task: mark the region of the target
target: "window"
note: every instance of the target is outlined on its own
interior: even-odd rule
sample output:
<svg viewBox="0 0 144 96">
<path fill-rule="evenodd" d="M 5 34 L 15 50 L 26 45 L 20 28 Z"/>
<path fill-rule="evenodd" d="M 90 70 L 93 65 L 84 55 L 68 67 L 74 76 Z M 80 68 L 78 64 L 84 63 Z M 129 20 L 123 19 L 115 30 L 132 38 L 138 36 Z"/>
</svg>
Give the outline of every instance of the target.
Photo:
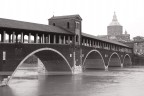
<svg viewBox="0 0 144 96">
<path fill-rule="evenodd" d="M 78 42 L 78 35 L 76 35 L 76 42 Z"/>
<path fill-rule="evenodd" d="M 55 26 L 55 23 L 53 23 L 53 26 Z"/>
<path fill-rule="evenodd" d="M 70 26 L 69 22 L 67 22 L 67 23 L 67 27 L 69 30 Z"/>
<path fill-rule="evenodd" d="M 79 29 L 79 22 L 76 22 L 76 29 Z"/>
</svg>

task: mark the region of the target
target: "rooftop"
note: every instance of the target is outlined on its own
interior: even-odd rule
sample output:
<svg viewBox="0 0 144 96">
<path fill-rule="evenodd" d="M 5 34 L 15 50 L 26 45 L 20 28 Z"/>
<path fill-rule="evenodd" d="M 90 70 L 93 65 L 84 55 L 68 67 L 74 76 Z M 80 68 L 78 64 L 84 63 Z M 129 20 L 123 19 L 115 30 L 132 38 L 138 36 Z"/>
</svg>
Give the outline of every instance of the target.
<svg viewBox="0 0 144 96">
<path fill-rule="evenodd" d="M 70 19 L 68 18 L 81 20 L 83 19 L 79 16 L 81 15 L 75 14 L 77 15 L 71 15 L 59 16 L 54 16 L 49 19 Z"/>
<path fill-rule="evenodd" d="M 3 28 L 12 28 L 16 29 L 29 30 L 37 31 L 48 32 L 62 33 L 67 34 L 73 34 L 70 32 L 55 26 L 49 25 L 40 24 L 27 22 L 22 21 L 12 20 L 8 19 L 0 18 L 0 27 Z"/>
</svg>

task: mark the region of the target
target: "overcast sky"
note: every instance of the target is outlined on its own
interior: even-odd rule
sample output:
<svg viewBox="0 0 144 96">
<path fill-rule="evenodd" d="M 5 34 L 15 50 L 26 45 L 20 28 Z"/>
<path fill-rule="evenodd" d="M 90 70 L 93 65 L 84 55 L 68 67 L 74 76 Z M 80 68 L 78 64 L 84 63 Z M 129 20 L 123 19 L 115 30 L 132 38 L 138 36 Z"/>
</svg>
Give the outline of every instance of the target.
<svg viewBox="0 0 144 96">
<path fill-rule="evenodd" d="M 131 36 L 132 39 L 135 36 L 144 36 L 144 1 L 142 0 L 0 0 L 0 18 L 4 18 L 17 20 L 31 22 L 44 24 L 48 24 L 48 19 L 54 15 L 57 16 L 66 15 L 79 14 L 82 18 L 83 19 L 82 24 L 82 31 L 89 34 L 96 35 L 106 35 L 107 33 L 107 27 L 110 23 L 112 20 L 112 18 L 115 10 L 119 23 L 123 26 L 123 33 L 126 29 Z"/>
</svg>

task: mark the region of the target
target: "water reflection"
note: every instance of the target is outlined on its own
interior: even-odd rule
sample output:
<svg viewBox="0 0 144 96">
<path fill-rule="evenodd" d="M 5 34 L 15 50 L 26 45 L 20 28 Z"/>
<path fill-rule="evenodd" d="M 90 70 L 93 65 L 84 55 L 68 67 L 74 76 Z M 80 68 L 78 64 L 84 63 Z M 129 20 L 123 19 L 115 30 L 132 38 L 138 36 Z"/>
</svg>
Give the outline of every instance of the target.
<svg viewBox="0 0 144 96">
<path fill-rule="evenodd" d="M 63 75 L 59 76 L 57 75 L 53 76 L 37 75 L 30 75 L 31 78 L 28 79 L 27 77 L 19 78 L 13 78 L 9 86 L 4 87 L 0 87 L 0 96 L 143 96 L 144 94 L 144 90 L 143 92 L 144 86 L 144 75 L 143 77 L 144 72 L 144 68 L 142 65 L 141 67 L 123 68 L 118 68 L 110 69 L 109 71 L 97 70 L 88 70 L 81 74 L 71 76 L 69 75 Z"/>
</svg>

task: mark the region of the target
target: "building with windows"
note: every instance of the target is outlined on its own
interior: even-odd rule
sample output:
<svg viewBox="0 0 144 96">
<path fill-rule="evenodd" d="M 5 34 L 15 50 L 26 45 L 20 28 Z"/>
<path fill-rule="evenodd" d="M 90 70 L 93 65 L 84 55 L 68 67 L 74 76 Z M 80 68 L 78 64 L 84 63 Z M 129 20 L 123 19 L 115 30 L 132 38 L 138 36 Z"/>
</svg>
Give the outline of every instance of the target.
<svg viewBox="0 0 144 96">
<path fill-rule="evenodd" d="M 118 22 L 117 17 L 115 11 L 113 17 L 113 18 L 111 23 L 107 26 L 107 35 L 101 35 L 97 37 L 113 40 L 115 41 L 128 42 L 130 41 L 130 34 L 126 33 L 128 32 L 126 30 L 124 35 L 123 32 L 123 26 Z"/>
</svg>

